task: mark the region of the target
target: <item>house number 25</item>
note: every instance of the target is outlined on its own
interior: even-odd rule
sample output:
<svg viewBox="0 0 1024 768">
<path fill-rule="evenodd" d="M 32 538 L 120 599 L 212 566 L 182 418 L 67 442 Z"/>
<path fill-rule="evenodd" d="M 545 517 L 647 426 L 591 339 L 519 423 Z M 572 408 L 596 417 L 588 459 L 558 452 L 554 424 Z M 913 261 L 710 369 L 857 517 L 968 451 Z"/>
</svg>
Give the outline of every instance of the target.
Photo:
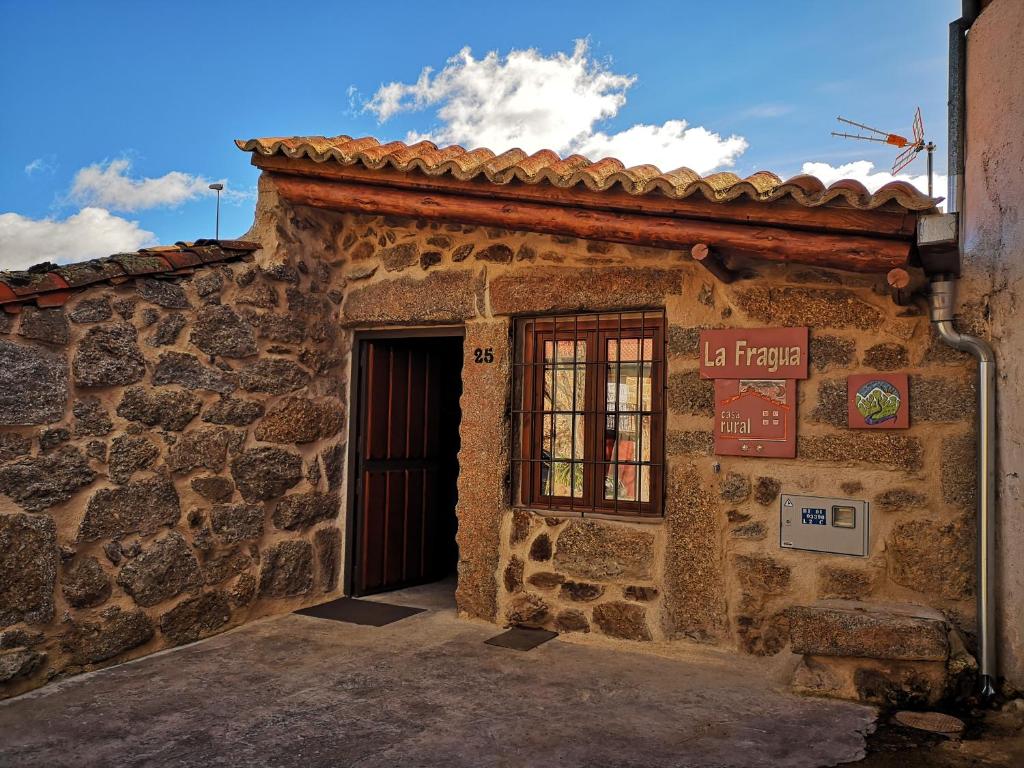
<svg viewBox="0 0 1024 768">
<path fill-rule="evenodd" d="M 473 354 L 475 363 L 480 364 L 484 363 L 489 364 L 494 362 L 494 356 L 492 346 L 487 348 L 475 348 Z"/>
</svg>

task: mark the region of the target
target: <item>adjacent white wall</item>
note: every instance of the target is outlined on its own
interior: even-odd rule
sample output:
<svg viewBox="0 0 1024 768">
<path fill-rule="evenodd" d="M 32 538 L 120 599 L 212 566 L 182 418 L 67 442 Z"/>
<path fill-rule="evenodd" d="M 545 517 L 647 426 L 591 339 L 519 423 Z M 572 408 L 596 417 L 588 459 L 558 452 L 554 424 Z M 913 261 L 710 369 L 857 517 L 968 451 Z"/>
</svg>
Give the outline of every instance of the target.
<svg viewBox="0 0 1024 768">
<path fill-rule="evenodd" d="M 968 35 L 967 140 L 965 194 L 965 259 L 961 298 L 962 305 L 987 305 L 988 315 L 983 326 L 994 343 L 1000 368 L 998 387 L 998 482 L 999 632 L 1001 645 L 1000 670 L 1017 689 L 1024 689 L 1024 471 L 1024 326 L 1024 311 L 1018 306 L 1024 298 L 1024 87 L 1024 3 L 1019 0 L 993 0 L 980 15 Z"/>
</svg>

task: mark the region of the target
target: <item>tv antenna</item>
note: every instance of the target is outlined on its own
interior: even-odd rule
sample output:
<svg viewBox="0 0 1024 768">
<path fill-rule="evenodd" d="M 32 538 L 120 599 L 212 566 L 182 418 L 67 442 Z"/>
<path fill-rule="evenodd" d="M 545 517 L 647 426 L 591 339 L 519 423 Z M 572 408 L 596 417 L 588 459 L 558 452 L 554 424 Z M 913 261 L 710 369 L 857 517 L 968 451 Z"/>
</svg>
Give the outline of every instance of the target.
<svg viewBox="0 0 1024 768">
<path fill-rule="evenodd" d="M 902 150 L 896 157 L 890 172 L 895 175 L 913 162 L 921 151 L 927 151 L 928 196 L 933 197 L 933 154 L 936 146 L 932 141 L 925 142 L 923 120 L 919 106 L 915 112 L 912 124 L 912 138 L 908 139 L 902 135 L 888 132 L 839 116 L 836 118 L 841 123 L 859 128 L 862 132 L 852 133 L 832 131 L 831 135 L 844 138 L 876 142 L 894 146 Z"/>
</svg>

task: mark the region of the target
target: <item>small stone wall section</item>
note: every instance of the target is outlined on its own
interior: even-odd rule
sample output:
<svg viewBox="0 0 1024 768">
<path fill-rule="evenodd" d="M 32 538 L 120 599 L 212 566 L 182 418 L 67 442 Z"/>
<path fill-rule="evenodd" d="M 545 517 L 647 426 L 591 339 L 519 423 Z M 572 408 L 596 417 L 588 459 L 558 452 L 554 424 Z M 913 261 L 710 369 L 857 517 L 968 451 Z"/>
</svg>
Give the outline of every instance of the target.
<svg viewBox="0 0 1024 768">
<path fill-rule="evenodd" d="M 264 614 L 287 611 L 337 592 L 341 542 L 340 525 L 345 386 L 344 341 L 340 332 L 336 267 L 313 255 L 272 269 L 245 262 L 199 268 L 192 276 L 95 286 L 76 294 L 63 309 L 24 308 L 20 315 L 8 315 L 0 334 L 0 698 L 56 678 L 205 637 Z"/>
</svg>

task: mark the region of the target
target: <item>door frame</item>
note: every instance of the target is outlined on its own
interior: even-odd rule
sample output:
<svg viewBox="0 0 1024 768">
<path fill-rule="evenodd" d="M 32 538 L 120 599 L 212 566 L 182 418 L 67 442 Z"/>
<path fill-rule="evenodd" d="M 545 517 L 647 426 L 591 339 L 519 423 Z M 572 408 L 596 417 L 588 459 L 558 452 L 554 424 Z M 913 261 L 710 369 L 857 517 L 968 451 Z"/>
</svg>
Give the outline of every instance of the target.
<svg viewBox="0 0 1024 768">
<path fill-rule="evenodd" d="M 355 529 L 357 512 L 355 503 L 357 476 L 357 437 L 364 431 L 366 414 L 360 391 L 363 376 L 362 361 L 364 342 L 371 340 L 406 339 L 459 338 L 464 339 L 466 334 L 465 326 L 446 325 L 366 329 L 358 329 L 353 332 L 352 343 L 350 354 L 347 441 L 345 500 L 345 528 L 342 579 L 343 594 L 351 597 L 353 592 L 356 545 Z"/>
</svg>

